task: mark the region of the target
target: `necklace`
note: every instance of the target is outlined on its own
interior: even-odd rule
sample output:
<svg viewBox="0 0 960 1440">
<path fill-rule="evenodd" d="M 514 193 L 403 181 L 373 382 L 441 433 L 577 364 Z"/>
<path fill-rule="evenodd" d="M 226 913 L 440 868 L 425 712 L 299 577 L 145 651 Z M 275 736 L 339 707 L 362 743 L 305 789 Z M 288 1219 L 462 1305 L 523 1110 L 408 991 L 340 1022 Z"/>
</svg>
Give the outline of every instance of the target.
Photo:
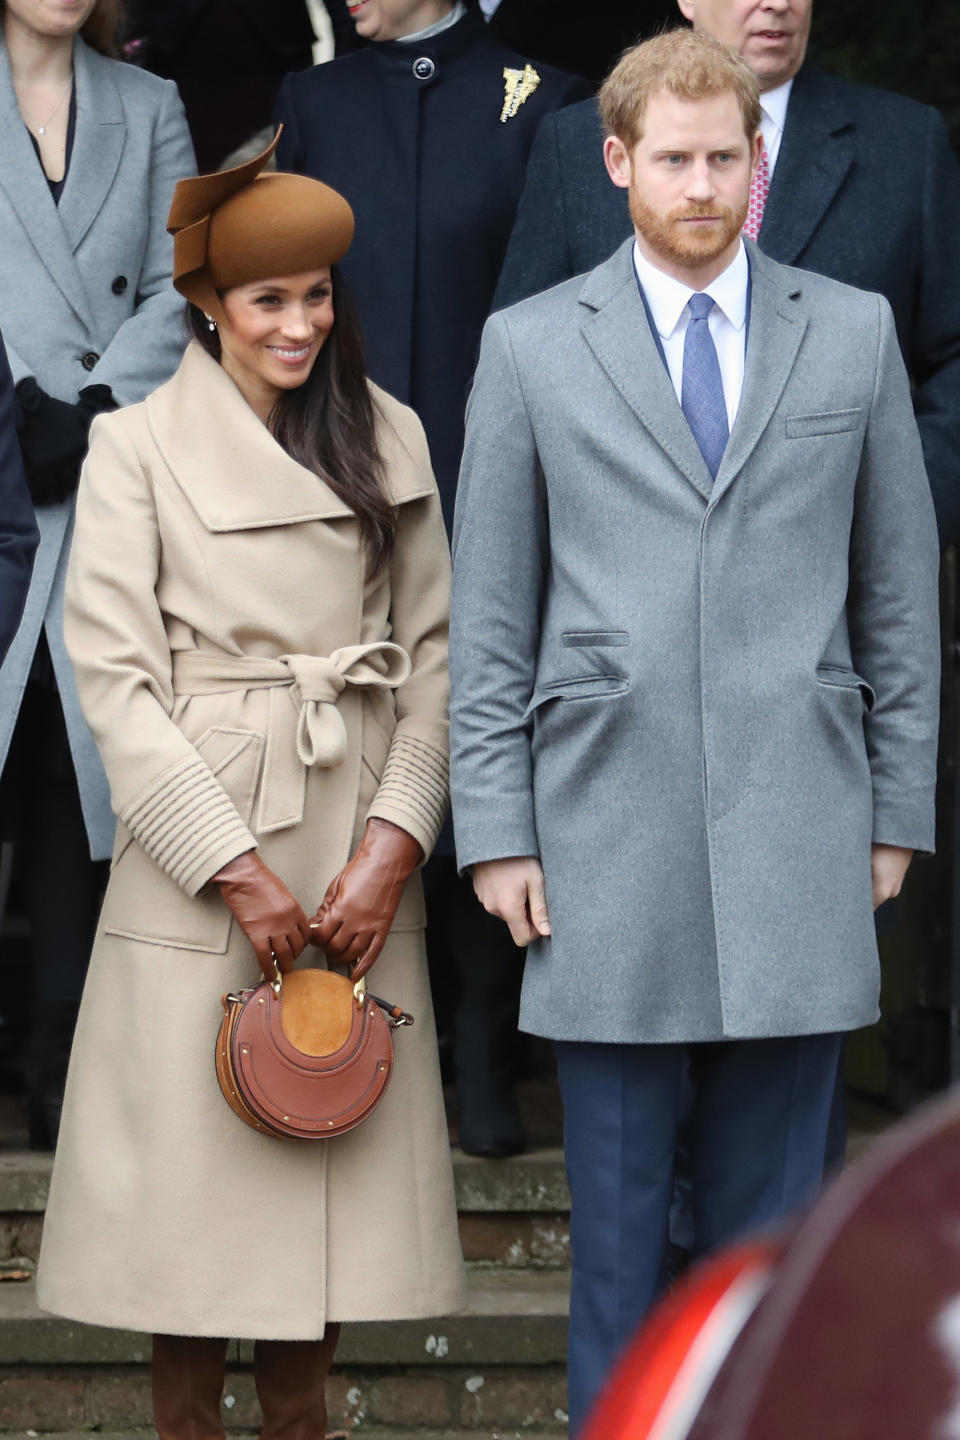
<svg viewBox="0 0 960 1440">
<path fill-rule="evenodd" d="M 72 72 L 66 87 L 54 108 L 47 116 L 43 123 L 37 127 L 37 135 L 45 136 L 50 123 L 58 113 L 71 92 L 73 85 L 73 77 Z M 22 100 L 19 101 L 21 110 L 25 111 L 28 119 L 32 119 L 36 125 L 36 118 Z"/>
</svg>

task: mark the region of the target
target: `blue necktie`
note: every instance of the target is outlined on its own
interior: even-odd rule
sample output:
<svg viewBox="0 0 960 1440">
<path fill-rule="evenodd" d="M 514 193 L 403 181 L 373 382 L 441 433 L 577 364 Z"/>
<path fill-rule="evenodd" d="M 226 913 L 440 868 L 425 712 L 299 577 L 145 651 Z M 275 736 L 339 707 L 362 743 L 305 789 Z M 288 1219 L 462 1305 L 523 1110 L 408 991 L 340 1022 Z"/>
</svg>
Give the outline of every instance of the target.
<svg viewBox="0 0 960 1440">
<path fill-rule="evenodd" d="M 711 475 L 715 480 L 729 437 L 728 421 L 719 361 L 708 323 L 708 316 L 714 305 L 713 299 L 705 293 L 694 293 L 689 300 L 690 319 L 685 333 L 681 393 L 681 407 Z"/>
</svg>

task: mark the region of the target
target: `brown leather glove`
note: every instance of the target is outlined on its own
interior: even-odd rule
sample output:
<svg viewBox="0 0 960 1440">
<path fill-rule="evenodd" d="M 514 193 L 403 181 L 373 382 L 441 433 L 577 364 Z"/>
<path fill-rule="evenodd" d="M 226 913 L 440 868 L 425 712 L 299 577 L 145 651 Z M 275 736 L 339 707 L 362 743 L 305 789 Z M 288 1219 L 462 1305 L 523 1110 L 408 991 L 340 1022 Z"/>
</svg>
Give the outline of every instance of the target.
<svg viewBox="0 0 960 1440">
<path fill-rule="evenodd" d="M 261 861 L 252 849 L 231 860 L 212 878 L 253 947 L 261 969 L 268 980 L 274 978 L 274 956 L 281 971 L 289 971 L 311 937 L 309 923 L 303 910 L 279 877 Z"/>
<path fill-rule="evenodd" d="M 354 856 L 332 881 L 310 927 L 313 942 L 323 948 L 331 961 L 339 965 L 353 964 L 352 978 L 356 980 L 368 972 L 380 954 L 395 916 L 407 879 L 423 858 L 422 847 L 408 832 L 390 822 L 376 818 L 368 821 L 362 839 Z"/>
</svg>

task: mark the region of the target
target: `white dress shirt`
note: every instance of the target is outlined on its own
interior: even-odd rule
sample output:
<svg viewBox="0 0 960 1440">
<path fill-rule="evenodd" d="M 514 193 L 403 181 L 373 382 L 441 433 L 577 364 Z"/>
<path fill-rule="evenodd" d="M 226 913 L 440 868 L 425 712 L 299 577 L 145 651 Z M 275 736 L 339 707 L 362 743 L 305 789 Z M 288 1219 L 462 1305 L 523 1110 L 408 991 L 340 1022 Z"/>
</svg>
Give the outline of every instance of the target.
<svg viewBox="0 0 960 1440">
<path fill-rule="evenodd" d="M 793 82 L 793 77 L 783 84 L 761 95 L 761 130 L 768 159 L 769 173 L 772 178 L 779 153 L 786 117 L 788 102 Z"/>
<path fill-rule="evenodd" d="M 729 427 L 732 432 L 741 397 L 744 375 L 749 267 L 742 239 L 733 262 L 704 290 L 716 302 L 707 320 L 718 355 Z M 677 399 L 681 401 L 684 340 L 690 316 L 688 302 L 695 290 L 665 273 L 644 257 L 635 240 L 633 254 L 635 269 L 660 339 Z"/>
</svg>

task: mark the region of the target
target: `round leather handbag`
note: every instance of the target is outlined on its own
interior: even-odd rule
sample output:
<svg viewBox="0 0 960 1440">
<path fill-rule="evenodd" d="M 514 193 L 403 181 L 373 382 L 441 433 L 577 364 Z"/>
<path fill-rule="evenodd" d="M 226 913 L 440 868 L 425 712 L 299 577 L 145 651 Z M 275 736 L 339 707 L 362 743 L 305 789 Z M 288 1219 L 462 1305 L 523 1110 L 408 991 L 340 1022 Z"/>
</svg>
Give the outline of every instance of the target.
<svg viewBox="0 0 960 1440">
<path fill-rule="evenodd" d="M 316 1140 L 343 1134 L 358 1125 L 377 1107 L 388 1085 L 393 1065 L 392 1030 L 413 1023 L 413 1016 L 366 992 L 365 979 L 355 983 L 333 971 L 301 968 L 246 990 L 222 996 L 224 1015 L 216 1043 L 216 1071 L 221 1090 L 235 1114 L 260 1133 L 289 1139 Z"/>
</svg>

